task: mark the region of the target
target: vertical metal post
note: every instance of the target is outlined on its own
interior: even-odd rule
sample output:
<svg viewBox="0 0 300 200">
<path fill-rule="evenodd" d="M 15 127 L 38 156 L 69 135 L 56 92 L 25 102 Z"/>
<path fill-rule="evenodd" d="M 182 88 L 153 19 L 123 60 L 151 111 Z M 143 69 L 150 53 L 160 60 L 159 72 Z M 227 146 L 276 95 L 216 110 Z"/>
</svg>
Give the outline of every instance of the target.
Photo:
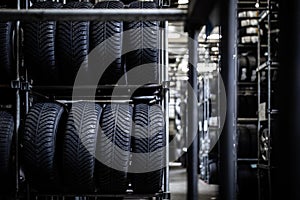
<svg viewBox="0 0 300 200">
<path fill-rule="evenodd" d="M 275 196 L 279 199 L 300 199 L 300 192 L 299 188 L 300 182 L 300 155 L 299 157 L 300 147 L 299 143 L 300 139 L 300 125 L 299 121 L 300 109 L 300 58 L 299 56 L 300 52 L 300 2 L 297 0 L 291 0 L 289 1 L 280 1 L 280 64 L 281 68 L 279 70 L 279 94 L 280 99 L 279 108 L 279 122 L 278 120 L 279 130 L 275 130 L 278 137 L 278 141 L 280 141 L 279 162 L 278 174 L 279 180 L 275 182 L 277 187 L 273 192 L 273 196 Z"/>
<path fill-rule="evenodd" d="M 165 149 L 166 147 L 166 157 L 165 159 L 166 163 L 164 181 L 164 190 L 165 196 L 164 194 L 164 199 L 170 199 L 170 195 L 169 178 L 169 83 L 169 65 L 168 46 L 168 21 L 165 21 L 164 24 L 163 36 L 164 40 L 164 49 L 163 47 L 164 53 L 163 51 L 164 59 L 164 65 L 162 66 L 164 70 L 162 71 L 164 71 L 163 75 L 165 84 L 164 84 L 166 88 L 165 89 L 164 106 L 165 112 L 164 110 L 165 116 L 165 122 L 166 144 Z"/>
<path fill-rule="evenodd" d="M 221 73 L 224 83 L 225 88 L 227 95 L 227 109 L 225 122 L 224 126 L 223 131 L 220 138 L 220 184 L 220 195 L 222 200 L 236 200 L 237 184 L 237 162 L 236 147 L 237 117 L 237 40 L 237 0 L 231 0 L 223 2 L 222 25 L 222 34 L 221 69 Z"/>
<path fill-rule="evenodd" d="M 258 114 L 257 131 L 257 156 L 258 160 L 257 162 L 258 166 L 257 168 L 258 176 L 257 174 L 258 192 L 258 199 L 260 200 L 262 199 L 261 190 L 261 176 L 260 171 L 261 173 L 260 162 L 260 157 L 261 159 L 260 150 L 260 129 L 261 127 L 260 110 L 258 110 Z M 257 68 L 258 70 L 261 64 L 261 44 L 260 27 L 260 23 L 258 23 L 258 33 L 257 52 Z M 257 101 L 258 109 L 260 108 L 261 98 L 261 72 L 259 69 L 257 72 Z"/>
<path fill-rule="evenodd" d="M 268 179 L 268 188 L 269 200 L 272 200 L 272 181 L 271 172 L 272 168 L 271 161 L 271 146 L 272 142 L 271 131 L 271 119 L 272 121 L 271 111 L 272 107 L 271 106 L 271 100 L 272 88 L 271 83 L 272 85 L 271 76 L 271 63 L 272 61 L 271 52 L 271 9 L 270 0 L 267 1 L 268 5 L 267 8 L 269 13 L 267 18 L 268 22 L 267 21 L 268 27 L 267 37 L 268 49 L 268 57 L 267 70 L 268 76 L 267 74 L 268 82 L 268 104 L 267 108 L 268 124 L 268 134 L 269 138 L 268 147 L 269 151 L 267 152 L 268 154 Z"/>
<path fill-rule="evenodd" d="M 198 128 L 198 118 L 197 99 L 195 99 L 195 95 L 196 97 L 198 92 L 197 83 L 197 74 L 198 52 L 198 36 L 200 31 L 196 30 L 189 31 L 189 40 L 188 44 L 189 52 L 189 73 L 188 71 L 190 89 L 188 89 L 188 141 L 192 142 L 188 149 L 187 177 L 188 183 L 187 200 L 198 200 L 198 178 L 199 180 L 198 173 L 198 138 L 194 136 L 197 134 Z"/>
<path fill-rule="evenodd" d="M 16 90 L 16 110 L 15 129 L 15 154 L 15 160 L 16 174 L 15 172 L 16 178 L 16 199 L 18 199 L 19 191 L 19 136 L 20 116 L 20 91 L 18 87 Z M 17 21 L 16 24 L 16 32 L 15 36 L 16 46 L 16 81 L 20 81 L 20 44 L 21 40 L 20 35 L 20 21 Z M 21 7 L 21 3 L 20 0 L 18 0 L 17 3 L 17 8 L 19 11 Z"/>
<path fill-rule="evenodd" d="M 25 93 L 25 112 L 28 113 L 29 109 L 29 92 L 26 88 Z M 29 82 L 28 77 L 28 73 L 27 69 L 23 70 L 25 71 L 25 81 L 27 85 Z M 25 5 L 25 9 L 28 10 L 29 6 L 29 0 L 24 1 L 26 2 Z"/>
</svg>

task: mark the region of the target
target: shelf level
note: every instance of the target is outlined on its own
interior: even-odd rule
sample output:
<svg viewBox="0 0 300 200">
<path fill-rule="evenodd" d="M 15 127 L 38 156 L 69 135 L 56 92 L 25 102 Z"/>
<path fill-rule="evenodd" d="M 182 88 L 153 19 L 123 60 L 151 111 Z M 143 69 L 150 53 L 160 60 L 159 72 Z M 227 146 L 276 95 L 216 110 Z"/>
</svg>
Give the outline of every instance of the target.
<svg viewBox="0 0 300 200">
<path fill-rule="evenodd" d="M 237 161 L 240 162 L 256 162 L 259 160 L 256 158 L 238 158 Z"/>
<path fill-rule="evenodd" d="M 258 121 L 258 118 L 238 118 L 238 120 L 237 118 L 238 122 L 254 122 Z"/>
</svg>

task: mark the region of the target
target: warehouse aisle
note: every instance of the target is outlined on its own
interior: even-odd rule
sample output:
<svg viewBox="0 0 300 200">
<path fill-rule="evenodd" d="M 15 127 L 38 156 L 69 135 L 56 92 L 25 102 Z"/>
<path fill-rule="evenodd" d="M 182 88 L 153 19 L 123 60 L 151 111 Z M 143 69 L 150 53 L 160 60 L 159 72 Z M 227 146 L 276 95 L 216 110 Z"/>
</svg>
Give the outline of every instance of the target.
<svg viewBox="0 0 300 200">
<path fill-rule="evenodd" d="M 186 169 L 175 167 L 174 168 L 170 168 L 170 181 L 171 199 L 174 200 L 183 200 L 187 199 L 187 184 Z M 199 179 L 199 190 L 198 188 L 199 194 L 199 199 L 204 200 L 216 200 L 218 195 L 218 186 L 216 185 L 209 185 Z"/>
</svg>

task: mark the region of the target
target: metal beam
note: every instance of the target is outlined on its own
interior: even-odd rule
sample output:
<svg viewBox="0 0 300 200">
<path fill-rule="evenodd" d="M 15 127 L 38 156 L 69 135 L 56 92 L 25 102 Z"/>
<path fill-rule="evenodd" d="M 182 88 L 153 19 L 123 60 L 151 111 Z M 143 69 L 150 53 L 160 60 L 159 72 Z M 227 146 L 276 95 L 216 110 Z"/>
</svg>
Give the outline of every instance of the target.
<svg viewBox="0 0 300 200">
<path fill-rule="evenodd" d="M 15 9 L 4 9 L 0 11 L 0 19 L 5 20 L 14 21 L 12 20 L 33 21 L 58 20 L 64 21 L 71 20 L 86 20 L 93 21 L 91 20 L 100 21 L 109 20 L 132 21 L 143 21 L 147 20 L 166 21 L 183 21 L 186 19 L 187 11 L 183 10 L 173 9 L 28 9 L 30 10 L 23 9 L 19 10 Z"/>
</svg>

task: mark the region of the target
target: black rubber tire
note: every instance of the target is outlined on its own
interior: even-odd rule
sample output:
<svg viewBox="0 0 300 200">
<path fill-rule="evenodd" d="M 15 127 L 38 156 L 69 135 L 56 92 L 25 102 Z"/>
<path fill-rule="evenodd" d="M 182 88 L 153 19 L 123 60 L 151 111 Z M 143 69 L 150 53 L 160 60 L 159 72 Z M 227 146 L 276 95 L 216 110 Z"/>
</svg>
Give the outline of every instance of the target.
<svg viewBox="0 0 300 200">
<path fill-rule="evenodd" d="M 238 158 L 257 158 L 257 148 L 258 150 L 257 141 L 257 127 L 256 125 L 252 125 L 248 124 L 250 125 L 239 125 L 238 128 L 238 141 L 237 152 Z"/>
<path fill-rule="evenodd" d="M 101 130 L 100 135 L 98 140 L 97 151 L 96 157 L 99 158 L 96 167 L 97 184 L 100 192 L 107 194 L 116 194 L 125 193 L 128 187 L 128 182 L 127 175 L 130 158 L 130 143 L 132 128 L 132 108 L 130 105 L 114 104 L 107 104 L 103 110 L 101 121 Z"/>
<path fill-rule="evenodd" d="M 123 21 L 104 21 L 102 22 L 92 21 L 90 31 L 90 49 L 95 51 L 100 58 L 109 61 L 114 61 L 108 66 L 102 66 L 98 63 L 90 63 L 93 67 L 93 64 L 98 68 L 101 67 L 106 68 L 106 69 L 101 78 L 99 84 L 103 85 L 106 84 L 116 84 L 125 72 L 124 66 L 121 59 L 122 55 L 123 31 Z M 110 8 L 113 9 L 120 9 L 124 7 L 124 4 L 120 1 L 104 1 L 96 4 L 93 8 L 100 9 Z M 98 45 L 101 44 L 101 46 Z"/>
<path fill-rule="evenodd" d="M 13 181 L 13 177 L 12 174 L 13 170 L 12 161 L 12 143 L 14 131 L 14 121 L 13 116 L 9 113 L 5 111 L 0 111 L 0 178 L 1 176 L 0 183 L 1 186 L 0 193 L 1 194 L 8 192 L 5 190 L 9 189 L 9 187 Z"/>
<path fill-rule="evenodd" d="M 77 103 L 73 104 L 70 112 L 68 116 L 64 138 L 63 153 L 63 170 L 64 182 L 66 189 L 75 192 L 84 191 L 86 192 L 95 190 L 94 172 L 95 164 L 95 157 L 97 138 L 101 113 L 102 109 L 100 105 L 91 103 Z"/>
<path fill-rule="evenodd" d="M 135 50 L 130 52 L 126 54 L 126 71 L 134 70 L 133 72 L 127 74 L 129 84 L 134 84 L 141 85 L 139 84 L 158 83 L 158 39 L 159 21 L 134 21 L 126 23 L 125 31 L 129 31 L 129 38 L 125 38 L 124 45 L 131 50 L 133 49 Z M 137 1 L 129 4 L 129 8 L 140 8 L 149 9 L 158 7 L 154 2 L 141 2 Z"/>
<path fill-rule="evenodd" d="M 87 58 L 89 51 L 89 33 L 90 21 L 59 21 L 57 24 L 57 31 L 56 50 L 57 63 L 59 67 L 61 76 L 63 77 L 61 84 L 66 85 L 73 85 L 75 79 L 78 71 L 82 65 L 87 72 L 87 67 L 88 63 Z M 64 5 L 63 8 L 67 9 L 78 8 L 76 9 L 82 8 L 87 9 L 92 7 L 92 4 L 88 2 L 71 2 Z"/>
<path fill-rule="evenodd" d="M 258 190 L 257 172 L 257 168 L 252 168 L 250 164 L 240 164 L 239 166 L 238 164 L 237 175 L 237 191 L 238 189 L 237 195 L 238 199 L 243 200 L 249 200 L 258 199 L 258 193 L 257 188 Z"/>
<path fill-rule="evenodd" d="M 54 190 L 58 189 L 60 183 L 59 179 L 58 168 L 58 155 L 57 146 L 59 134 L 60 126 L 60 122 L 64 112 L 64 109 L 61 105 L 53 103 L 37 103 L 33 105 L 26 116 L 24 129 L 23 140 L 23 144 L 22 155 L 25 172 L 26 177 L 32 185 L 35 188 L 39 190 Z"/>
<path fill-rule="evenodd" d="M 209 178 L 208 183 L 211 184 L 219 184 L 218 175 L 218 167 L 217 160 L 215 159 L 211 159 L 208 161 L 209 173 Z"/>
<path fill-rule="evenodd" d="M 13 51 L 13 23 L 11 22 L 0 22 L 0 84 L 10 84 L 10 81 L 13 79 L 14 75 Z"/>
<path fill-rule="evenodd" d="M 138 171 L 142 170 L 146 170 L 146 173 L 133 173 L 131 177 L 132 177 L 132 185 L 134 193 L 143 193 L 145 194 L 156 193 L 160 191 L 162 186 L 162 182 L 165 154 L 164 148 L 166 143 L 164 133 L 164 122 L 162 110 L 160 106 L 156 105 L 151 106 L 144 104 L 136 104 L 134 111 L 134 129 L 132 141 L 132 152 L 134 153 L 132 156 L 132 171 L 138 169 Z"/>
<path fill-rule="evenodd" d="M 0 4 L 0 8 L 16 8 L 17 6 L 17 1 L 5 0 L 1 0 Z"/>
<path fill-rule="evenodd" d="M 24 61 L 27 68 L 30 76 L 33 80 L 33 84 L 38 85 L 57 85 L 59 80 L 59 76 L 58 69 L 56 65 L 55 49 L 56 31 L 56 21 L 38 21 L 34 22 L 24 22 L 23 26 L 24 36 Z M 40 2 L 34 3 L 31 8 L 36 9 L 45 9 L 58 8 L 62 7 L 62 4 L 55 2 L 45 1 L 47 2 Z"/>
</svg>

